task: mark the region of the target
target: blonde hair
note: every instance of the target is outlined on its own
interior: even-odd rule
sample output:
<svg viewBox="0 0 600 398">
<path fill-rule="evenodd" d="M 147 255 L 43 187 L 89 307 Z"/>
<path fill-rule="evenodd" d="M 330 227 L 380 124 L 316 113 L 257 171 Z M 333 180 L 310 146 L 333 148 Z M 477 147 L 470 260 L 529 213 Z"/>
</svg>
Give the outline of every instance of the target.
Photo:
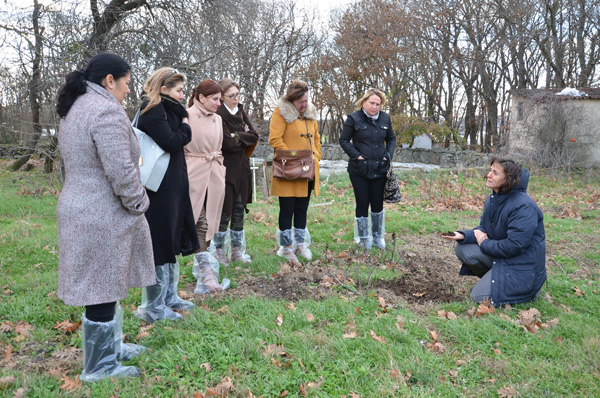
<svg viewBox="0 0 600 398">
<path fill-rule="evenodd" d="M 379 97 L 381 101 L 381 106 L 385 105 L 386 99 L 386 95 L 380 90 L 376 88 L 369 88 L 365 93 L 362 98 L 359 99 L 356 103 L 357 110 L 363 109 L 362 108 L 364 103 L 367 99 L 373 95 L 375 95 Z"/>
<path fill-rule="evenodd" d="M 161 87 L 164 86 L 168 89 L 175 87 L 179 83 L 185 81 L 185 76 L 175 69 L 171 67 L 164 67 L 155 71 L 145 82 L 143 88 L 144 90 L 143 99 L 148 99 L 149 101 L 147 105 L 141 113 L 144 113 L 156 106 L 161 102 Z"/>
</svg>

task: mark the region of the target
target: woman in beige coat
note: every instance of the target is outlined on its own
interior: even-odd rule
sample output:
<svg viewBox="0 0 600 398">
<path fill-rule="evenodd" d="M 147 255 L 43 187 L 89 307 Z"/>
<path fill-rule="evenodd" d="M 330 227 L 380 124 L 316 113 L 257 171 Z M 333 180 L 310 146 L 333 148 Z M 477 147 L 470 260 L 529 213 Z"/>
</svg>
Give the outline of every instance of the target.
<svg viewBox="0 0 600 398">
<path fill-rule="evenodd" d="M 315 195 L 319 195 L 319 162 L 321 158 L 321 146 L 317 120 L 317 113 L 315 107 L 309 102 L 308 87 L 306 83 L 301 81 L 292 81 L 288 87 L 286 94 L 279 99 L 270 123 L 269 144 L 276 150 L 312 149 L 315 165 L 315 181 L 298 180 L 294 181 L 283 181 L 272 178 L 272 194 L 279 197 L 280 210 L 279 215 L 279 227 L 277 234 L 279 246 L 278 255 L 292 261 L 297 261 L 296 252 L 310 261 L 313 255 L 308 247 L 310 243 L 310 236 L 306 227 L 307 221 L 307 211 L 310 199 L 311 191 L 315 190 Z"/>
<path fill-rule="evenodd" d="M 155 284 L 155 273 L 150 232 L 144 214 L 149 205 L 149 200 L 141 183 L 138 163 L 140 148 L 122 103 L 129 91 L 130 67 L 123 59 L 113 54 L 103 53 L 92 58 L 84 70 L 70 73 L 59 92 L 56 109 L 61 118 L 59 140 L 60 149 L 65 167 L 65 182 L 58 202 L 57 215 L 59 250 L 59 266 L 58 295 L 67 305 L 87 307 L 82 317 L 84 365 L 81 380 L 93 381 L 108 377 L 133 376 L 138 374 L 136 367 L 120 365 L 119 359 L 125 360 L 141 351 L 144 347 L 122 344 L 122 311 L 116 302 L 127 297 L 129 287 L 143 287 Z"/>
<path fill-rule="evenodd" d="M 206 78 L 197 85 L 194 89 L 188 104 L 189 124 L 192 130 L 192 141 L 185 146 L 185 154 L 187 165 L 190 195 L 200 247 L 194 260 L 195 269 L 199 266 L 208 272 L 203 274 L 209 279 L 199 279 L 199 287 L 194 291 L 198 294 L 211 293 L 225 289 L 225 284 L 218 286 L 208 270 L 210 268 L 208 250 L 211 240 L 218 230 L 225 194 L 225 178 L 226 172 L 221 151 L 223 136 L 222 119 L 216 112 L 221 103 L 221 89 L 215 81 Z"/>
</svg>

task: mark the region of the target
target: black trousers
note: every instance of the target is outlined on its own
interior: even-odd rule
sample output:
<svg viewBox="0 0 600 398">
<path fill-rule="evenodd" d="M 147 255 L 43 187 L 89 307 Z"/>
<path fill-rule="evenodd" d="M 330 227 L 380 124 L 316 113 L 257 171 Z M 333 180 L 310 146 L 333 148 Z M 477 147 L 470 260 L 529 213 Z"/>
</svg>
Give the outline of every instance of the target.
<svg viewBox="0 0 600 398">
<path fill-rule="evenodd" d="M 369 179 L 354 175 L 350 175 L 350 180 L 352 184 L 356 201 L 355 216 L 358 217 L 368 217 L 369 205 L 370 205 L 372 213 L 380 213 L 383 209 L 383 195 L 386 181 L 386 177 L 383 177 L 375 179 Z"/>
<path fill-rule="evenodd" d="M 113 320 L 116 312 L 116 302 L 111 302 L 109 303 L 105 303 L 94 305 L 86 306 L 85 316 L 88 320 L 96 322 L 108 322 Z"/>
<path fill-rule="evenodd" d="M 310 200 L 311 192 L 314 186 L 314 182 L 310 181 L 308 189 L 307 197 L 279 197 L 279 203 L 280 207 L 278 224 L 279 222 L 279 230 L 284 231 L 292 228 L 292 220 L 294 228 L 299 229 L 305 229 L 307 222 L 307 212 Z"/>
<path fill-rule="evenodd" d="M 244 228 L 244 223 L 245 209 L 241 195 L 238 195 L 235 205 L 234 209 L 233 214 L 222 214 L 220 219 L 219 232 L 226 232 L 231 222 L 231 230 L 236 231 L 242 231 Z"/>
</svg>

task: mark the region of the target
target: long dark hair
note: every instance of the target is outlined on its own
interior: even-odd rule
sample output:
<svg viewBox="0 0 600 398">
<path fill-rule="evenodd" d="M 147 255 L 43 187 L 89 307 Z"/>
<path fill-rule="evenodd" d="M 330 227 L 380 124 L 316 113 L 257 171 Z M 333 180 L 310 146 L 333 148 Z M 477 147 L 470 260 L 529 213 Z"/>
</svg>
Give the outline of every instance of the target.
<svg viewBox="0 0 600 398">
<path fill-rule="evenodd" d="M 522 169 L 521 165 L 510 159 L 506 159 L 493 157 L 490 163 L 490 166 L 496 164 L 500 165 L 504 169 L 505 177 L 505 183 L 499 188 L 498 192 L 502 194 L 506 194 L 520 182 L 520 177 Z"/>
<path fill-rule="evenodd" d="M 117 55 L 112 53 L 101 53 L 92 58 L 85 69 L 74 71 L 68 74 L 65 79 L 65 83 L 60 88 L 57 96 L 56 111 L 61 118 L 64 118 L 68 113 L 75 100 L 86 92 L 86 81 L 101 85 L 105 77 L 110 74 L 117 80 L 128 74 L 131 69 L 129 65 L 124 59 Z"/>
<path fill-rule="evenodd" d="M 193 90 L 188 102 L 188 107 L 192 107 L 194 103 L 194 99 L 199 100 L 199 95 L 201 94 L 205 97 L 219 93 L 219 94 L 223 94 L 221 88 L 214 80 L 209 79 L 205 79 L 199 83 Z"/>
</svg>

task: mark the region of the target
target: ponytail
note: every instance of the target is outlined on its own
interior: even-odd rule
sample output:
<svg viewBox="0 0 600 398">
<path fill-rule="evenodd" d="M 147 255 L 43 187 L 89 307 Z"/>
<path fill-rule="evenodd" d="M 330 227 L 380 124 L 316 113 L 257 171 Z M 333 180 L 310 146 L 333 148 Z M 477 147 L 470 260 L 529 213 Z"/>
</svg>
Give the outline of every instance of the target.
<svg viewBox="0 0 600 398">
<path fill-rule="evenodd" d="M 64 118 L 77 98 L 86 92 L 85 75 L 86 75 L 85 71 L 73 71 L 66 76 L 65 83 L 59 90 L 57 99 L 56 110 L 57 114 L 62 118 Z"/>
<path fill-rule="evenodd" d="M 56 111 L 58 115 L 62 118 L 66 117 L 70 109 L 78 97 L 86 93 L 86 81 L 101 85 L 108 74 L 112 75 L 115 80 L 122 78 L 130 72 L 130 66 L 125 60 L 116 54 L 108 53 L 102 53 L 93 57 L 89 62 L 86 68 L 79 71 L 74 71 L 68 74 L 65 79 L 65 84 L 59 90 L 57 98 Z"/>
</svg>

